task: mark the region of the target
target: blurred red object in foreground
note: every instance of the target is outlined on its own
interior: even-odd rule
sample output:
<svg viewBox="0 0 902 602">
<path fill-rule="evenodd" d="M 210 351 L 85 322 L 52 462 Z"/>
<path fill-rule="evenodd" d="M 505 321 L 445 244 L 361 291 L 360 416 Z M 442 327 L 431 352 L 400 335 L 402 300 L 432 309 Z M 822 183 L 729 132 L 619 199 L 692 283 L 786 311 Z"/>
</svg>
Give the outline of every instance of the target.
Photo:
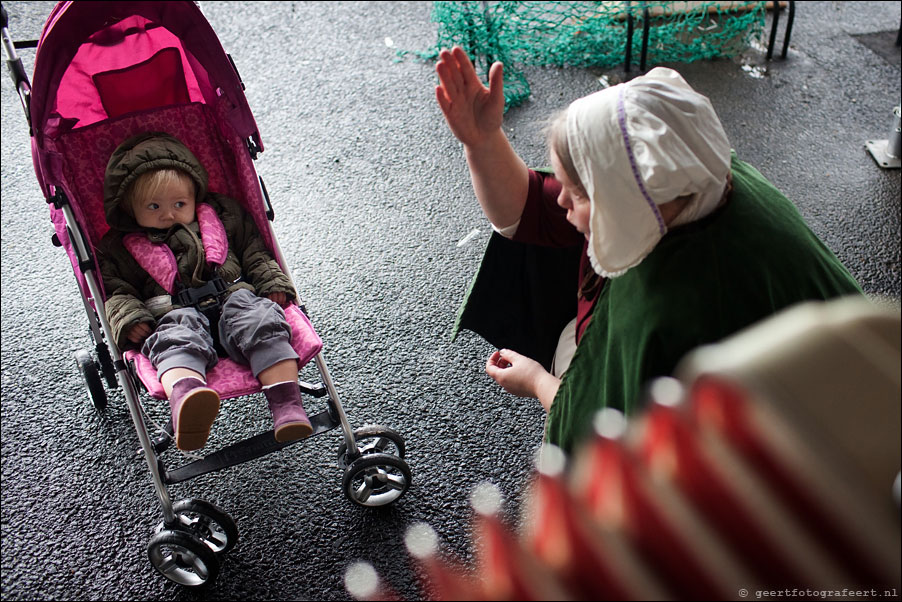
<svg viewBox="0 0 902 602">
<path fill-rule="evenodd" d="M 407 546 L 430 588 L 440 600 L 731 599 L 744 594 L 771 600 L 780 589 L 822 592 L 862 592 L 896 598 L 902 590 L 902 543 L 900 539 L 900 398 L 902 394 L 902 322 L 898 305 L 877 305 L 858 298 L 798 305 L 715 345 L 699 348 L 684 358 L 674 375 L 650 382 L 646 409 L 629 421 L 613 409 L 597 414 L 594 433 L 569 459 L 554 446 L 543 446 L 525 499 L 519 535 L 502 520 L 499 489 L 484 482 L 471 495 L 476 564 L 469 576 L 461 563 L 441 558 L 435 534 L 426 525 L 428 545 Z"/>
</svg>

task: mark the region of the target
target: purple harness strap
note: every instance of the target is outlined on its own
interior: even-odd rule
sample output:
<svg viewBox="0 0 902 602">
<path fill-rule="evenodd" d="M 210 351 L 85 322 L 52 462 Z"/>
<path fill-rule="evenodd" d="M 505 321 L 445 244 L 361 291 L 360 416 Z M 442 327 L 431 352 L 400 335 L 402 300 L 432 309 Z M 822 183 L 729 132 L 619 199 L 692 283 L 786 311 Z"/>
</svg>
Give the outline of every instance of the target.
<svg viewBox="0 0 902 602">
<path fill-rule="evenodd" d="M 146 234 L 135 232 L 122 237 L 124 245 L 142 268 L 171 295 L 175 293 L 175 283 L 178 276 L 178 269 L 176 259 L 171 249 L 165 243 L 152 243 Z M 228 241 L 224 227 L 215 210 L 209 204 L 201 203 L 196 208 L 198 222 L 207 263 L 218 267 L 224 263 L 228 250 Z"/>
</svg>

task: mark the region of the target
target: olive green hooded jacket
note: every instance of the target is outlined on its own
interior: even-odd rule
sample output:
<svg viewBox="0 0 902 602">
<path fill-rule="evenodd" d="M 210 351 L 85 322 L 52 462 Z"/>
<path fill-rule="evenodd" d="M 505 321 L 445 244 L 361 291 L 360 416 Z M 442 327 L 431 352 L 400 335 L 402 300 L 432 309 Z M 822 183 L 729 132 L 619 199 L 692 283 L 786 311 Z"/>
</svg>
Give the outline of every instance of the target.
<svg viewBox="0 0 902 602">
<path fill-rule="evenodd" d="M 292 284 L 268 249 L 252 217 L 234 199 L 208 191 L 208 177 L 206 171 L 190 150 L 174 137 L 162 133 L 150 132 L 127 139 L 114 152 L 107 166 L 104 182 L 104 205 L 107 222 L 111 228 L 99 244 L 98 255 L 106 300 L 105 310 L 116 344 L 121 348 L 128 348 L 127 332 L 135 325 L 145 322 L 155 326 L 157 321 L 167 311 L 180 306 L 174 305 L 163 312 L 151 311 L 145 301 L 169 294 L 138 263 L 123 244 L 123 236 L 132 232 L 146 232 L 150 242 L 167 244 L 175 256 L 178 268 L 178 282 L 186 288 L 204 285 L 213 275 L 206 263 L 205 254 L 197 221 L 187 225 L 178 224 L 166 230 L 146 229 L 137 224 L 133 216 L 122 208 L 122 203 L 130 186 L 141 174 L 153 169 L 174 168 L 186 172 L 196 183 L 196 203 L 208 203 L 214 208 L 225 229 L 229 245 L 227 257 L 218 273 L 228 285 L 228 293 L 243 287 L 261 296 L 283 291 L 291 299 L 297 298 Z"/>
</svg>

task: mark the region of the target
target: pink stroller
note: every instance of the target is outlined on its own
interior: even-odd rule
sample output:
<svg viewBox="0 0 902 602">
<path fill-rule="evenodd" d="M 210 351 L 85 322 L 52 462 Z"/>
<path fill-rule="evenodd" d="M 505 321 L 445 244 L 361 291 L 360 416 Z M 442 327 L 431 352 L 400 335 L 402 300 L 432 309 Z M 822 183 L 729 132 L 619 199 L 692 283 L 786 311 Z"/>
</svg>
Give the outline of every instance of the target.
<svg viewBox="0 0 902 602">
<path fill-rule="evenodd" d="M 30 84 L 7 32 L 7 14 L 3 10 L 3 41 L 30 129 L 34 167 L 55 227 L 54 244 L 64 248 L 72 264 L 93 336 L 94 352 L 79 350 L 75 359 L 94 406 L 101 412 L 107 405 L 107 389 L 122 388 L 164 514 L 147 547 L 151 563 L 163 576 L 186 587 L 200 586 L 215 580 L 222 556 L 235 545 L 238 531 L 234 521 L 222 510 L 200 499 L 170 500 L 167 486 L 270 454 L 293 443 L 277 443 L 271 430 L 227 446 L 192 462 L 169 469 L 162 456 L 172 442 L 171 422 L 161 435 L 152 438 L 139 386 L 151 398 L 166 399 L 149 360 L 135 351 L 120 352 L 113 340 L 104 310 L 104 291 L 95 260 L 95 247 L 108 228 L 104 219 L 102 186 L 104 170 L 112 151 L 126 138 L 145 131 L 166 131 L 183 141 L 209 170 L 210 189 L 240 200 L 256 222 L 277 261 L 291 277 L 272 229 L 273 211 L 262 179 L 256 173 L 253 161 L 264 148 L 234 65 L 195 2 L 79 2 L 60 2 L 48 17 L 36 50 L 34 75 Z M 292 305 L 285 311 L 293 330 L 292 344 L 301 359 L 299 367 L 313 359 L 322 383 L 301 385 L 302 394 L 325 399 L 325 410 L 310 417 L 316 435 L 341 426 L 343 439 L 338 452 L 344 494 L 354 503 L 368 507 L 390 504 L 406 493 L 411 481 L 402 437 L 390 429 L 373 425 L 352 431 L 322 356 L 322 343 L 301 305 Z M 207 380 L 225 399 L 260 392 L 259 384 L 248 369 L 222 358 Z"/>
</svg>

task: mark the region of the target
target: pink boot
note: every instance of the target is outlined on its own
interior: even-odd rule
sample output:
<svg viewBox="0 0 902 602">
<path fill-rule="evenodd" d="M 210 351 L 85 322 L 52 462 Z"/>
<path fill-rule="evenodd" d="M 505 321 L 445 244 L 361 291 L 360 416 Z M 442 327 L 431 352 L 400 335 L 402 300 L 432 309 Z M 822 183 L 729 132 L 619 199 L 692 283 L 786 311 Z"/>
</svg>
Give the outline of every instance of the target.
<svg viewBox="0 0 902 602">
<path fill-rule="evenodd" d="M 175 442 L 178 449 L 186 451 L 199 449 L 204 446 L 220 406 L 220 398 L 216 391 L 208 387 L 198 379 L 189 377 L 177 381 L 173 387 L 170 399 Z"/>
<path fill-rule="evenodd" d="M 274 385 L 264 390 L 272 416 L 274 424 L 274 435 L 277 442 L 283 442 L 292 441 L 310 436 L 313 431 L 311 424 L 303 407 L 299 388 L 297 382 L 287 382 Z"/>
</svg>

